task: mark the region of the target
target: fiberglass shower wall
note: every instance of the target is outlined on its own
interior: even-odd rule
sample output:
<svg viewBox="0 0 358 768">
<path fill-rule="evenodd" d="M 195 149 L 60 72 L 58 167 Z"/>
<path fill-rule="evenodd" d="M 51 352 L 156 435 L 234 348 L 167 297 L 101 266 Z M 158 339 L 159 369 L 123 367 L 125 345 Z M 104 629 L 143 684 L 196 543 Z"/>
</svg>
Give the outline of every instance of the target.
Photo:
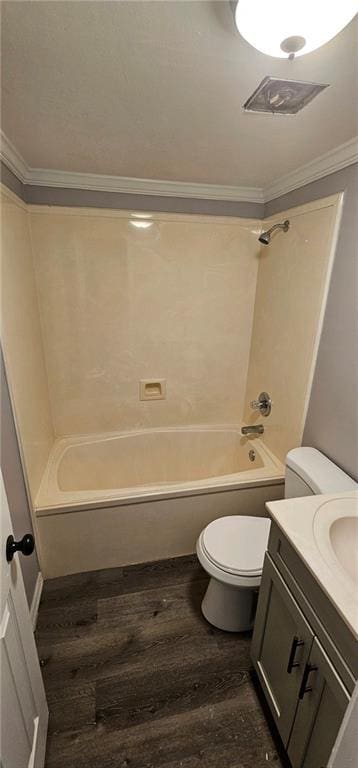
<svg viewBox="0 0 358 768">
<path fill-rule="evenodd" d="M 126 212 L 91 209 L 38 207 L 30 208 L 33 250 L 52 413 L 56 436 L 111 432 L 141 428 L 195 424 L 231 424 L 240 422 L 243 411 L 258 266 L 258 222 L 254 220 L 180 215 L 156 214 L 144 221 L 149 226 L 137 228 L 138 220 Z M 167 399 L 148 401 L 140 400 L 140 382 L 144 379 L 165 379 Z"/>
<path fill-rule="evenodd" d="M 1 273 L 2 282 L 1 293 L 1 337 L 7 376 L 22 452 L 22 456 L 26 469 L 26 477 L 32 500 L 35 499 L 54 439 L 46 370 L 40 324 L 31 243 L 29 216 L 28 207 L 5 187 L 1 187 L 1 252 L 2 256 Z"/>
<path fill-rule="evenodd" d="M 292 222 L 288 233 L 277 232 L 268 247 L 258 245 L 259 221 L 244 219 L 161 214 L 143 220 L 151 225 L 140 229 L 129 212 L 59 207 L 27 206 L 4 188 L 2 194 L 2 275 L 5 286 L 2 298 L 2 343 L 25 467 L 33 502 L 55 439 L 63 436 L 181 425 L 255 423 L 262 418 L 248 406 L 264 388 L 273 397 L 273 412 L 265 421 L 264 442 L 281 461 L 289 448 L 300 445 L 332 263 L 341 202 L 338 195 L 288 211 L 266 222 L 265 226 L 287 217 Z M 166 400 L 141 401 L 140 380 L 166 380 Z"/>
<path fill-rule="evenodd" d="M 261 247 L 258 275 L 254 319 L 244 414 L 245 421 L 250 424 L 262 421 L 265 427 L 264 442 L 283 463 L 289 449 L 301 445 L 305 418 L 307 409 L 329 284 L 340 220 L 343 195 L 337 194 L 281 213 L 263 223 L 266 229 L 279 220 L 290 219 L 290 227 L 288 233 L 276 232 L 269 245 Z M 249 404 L 263 389 L 271 395 L 273 402 L 272 412 L 268 418 L 262 418 L 261 414 L 250 409 Z"/>
</svg>

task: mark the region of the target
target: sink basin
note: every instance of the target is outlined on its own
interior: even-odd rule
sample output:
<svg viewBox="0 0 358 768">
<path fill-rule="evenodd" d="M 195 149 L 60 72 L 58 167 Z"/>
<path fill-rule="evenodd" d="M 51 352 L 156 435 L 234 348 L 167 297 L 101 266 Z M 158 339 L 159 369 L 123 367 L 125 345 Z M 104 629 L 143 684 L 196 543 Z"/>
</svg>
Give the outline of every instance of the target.
<svg viewBox="0 0 358 768">
<path fill-rule="evenodd" d="M 336 556 L 342 567 L 353 580 L 358 584 L 358 514 L 356 517 L 352 516 L 341 517 L 337 519 L 331 524 L 329 532 L 332 548 Z"/>
<path fill-rule="evenodd" d="M 332 605 L 358 641 L 358 483 L 356 491 L 353 487 L 347 491 L 334 494 L 311 496 L 281 500 L 267 503 L 267 507 L 273 520 L 280 528 L 304 564 L 309 570 L 329 599 Z"/>
<path fill-rule="evenodd" d="M 326 562 L 336 573 L 339 578 L 344 580 L 346 588 L 357 595 L 358 585 L 358 503 L 357 498 L 351 497 L 335 498 L 323 503 L 316 511 L 313 522 L 313 532 L 317 546 Z"/>
</svg>

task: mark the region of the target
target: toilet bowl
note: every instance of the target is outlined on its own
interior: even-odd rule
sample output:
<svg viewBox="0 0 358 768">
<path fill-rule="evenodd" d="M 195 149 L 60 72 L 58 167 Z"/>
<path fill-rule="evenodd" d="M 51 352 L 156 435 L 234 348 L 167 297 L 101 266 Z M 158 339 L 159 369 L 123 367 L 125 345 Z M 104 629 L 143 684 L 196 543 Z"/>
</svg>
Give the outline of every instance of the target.
<svg viewBox="0 0 358 768">
<path fill-rule="evenodd" d="M 270 526 L 270 520 L 261 517 L 231 516 L 217 519 L 212 522 L 202 531 L 197 542 L 197 555 L 202 566 L 211 578 L 202 603 L 202 611 L 205 618 L 216 627 L 228 631 L 236 632 L 249 630 L 253 626 L 258 588 L 260 584 L 265 550 L 266 550 Z"/>
<path fill-rule="evenodd" d="M 228 631 L 243 631 L 251 629 L 253 625 L 256 606 L 256 599 L 261 579 L 264 556 L 267 546 L 270 524 L 268 518 L 256 517 L 233 516 L 216 519 L 202 531 L 197 542 L 197 555 L 202 566 L 211 578 L 202 603 L 202 611 L 205 618 L 216 627 Z M 308 447 L 300 447 L 289 452 L 286 457 L 285 480 L 285 499 L 325 493 L 336 493 L 356 489 L 357 483 L 316 449 Z"/>
</svg>

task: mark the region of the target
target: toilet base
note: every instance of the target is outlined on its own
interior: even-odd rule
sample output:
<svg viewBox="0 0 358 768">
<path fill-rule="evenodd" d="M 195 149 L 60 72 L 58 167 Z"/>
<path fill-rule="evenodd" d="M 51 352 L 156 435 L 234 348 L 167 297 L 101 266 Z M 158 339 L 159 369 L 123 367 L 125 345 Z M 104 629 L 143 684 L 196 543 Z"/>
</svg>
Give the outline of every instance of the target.
<svg viewBox="0 0 358 768">
<path fill-rule="evenodd" d="M 241 632 L 251 630 L 253 626 L 256 608 L 258 590 L 250 587 L 244 588 L 228 585 L 218 581 L 212 577 L 210 581 L 203 599 L 201 608 L 204 616 L 207 621 L 214 626 L 225 631 L 234 632 Z"/>
</svg>

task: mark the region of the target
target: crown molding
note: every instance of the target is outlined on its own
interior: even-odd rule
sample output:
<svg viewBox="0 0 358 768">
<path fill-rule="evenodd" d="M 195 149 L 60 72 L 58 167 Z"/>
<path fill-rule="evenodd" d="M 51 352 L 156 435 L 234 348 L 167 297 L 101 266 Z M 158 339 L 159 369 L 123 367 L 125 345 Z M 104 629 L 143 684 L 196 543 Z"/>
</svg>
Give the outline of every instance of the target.
<svg viewBox="0 0 358 768">
<path fill-rule="evenodd" d="M 57 187 L 141 195 L 205 199 L 233 201 L 241 201 L 259 203 L 263 202 L 262 190 L 258 188 L 192 183 L 102 175 L 83 173 L 75 173 L 37 169 L 29 169 L 26 183 L 39 186 Z"/>
<path fill-rule="evenodd" d="M 241 202 L 263 203 L 263 196 L 261 188 L 179 182 L 104 175 L 32 168 L 28 166 L 24 159 L 8 139 L 1 131 L 1 146 L 0 155 L 1 159 L 24 184 L 38 186 L 53 187 L 67 189 L 78 189 L 129 194 L 219 200 Z"/>
<path fill-rule="evenodd" d="M 14 145 L 10 141 L 2 131 L 0 131 L 0 155 L 1 159 L 5 164 L 15 175 L 22 183 L 26 183 L 26 178 L 29 171 L 29 168 L 25 161 Z"/>
<path fill-rule="evenodd" d="M 140 195 L 205 199 L 241 202 L 262 203 L 267 202 L 357 162 L 358 162 L 358 136 L 352 139 L 290 173 L 279 178 L 263 188 L 204 184 L 145 179 L 104 175 L 31 168 L 6 136 L 1 131 L 1 147 L 0 156 L 2 160 L 19 179 L 23 183 L 27 185 L 109 192 Z"/>
<path fill-rule="evenodd" d="M 358 137 L 353 137 L 351 140 L 316 158 L 312 161 L 304 165 L 292 172 L 281 177 L 263 188 L 263 196 L 264 202 L 268 202 L 287 193 L 337 171 L 343 168 L 358 162 Z"/>
</svg>

